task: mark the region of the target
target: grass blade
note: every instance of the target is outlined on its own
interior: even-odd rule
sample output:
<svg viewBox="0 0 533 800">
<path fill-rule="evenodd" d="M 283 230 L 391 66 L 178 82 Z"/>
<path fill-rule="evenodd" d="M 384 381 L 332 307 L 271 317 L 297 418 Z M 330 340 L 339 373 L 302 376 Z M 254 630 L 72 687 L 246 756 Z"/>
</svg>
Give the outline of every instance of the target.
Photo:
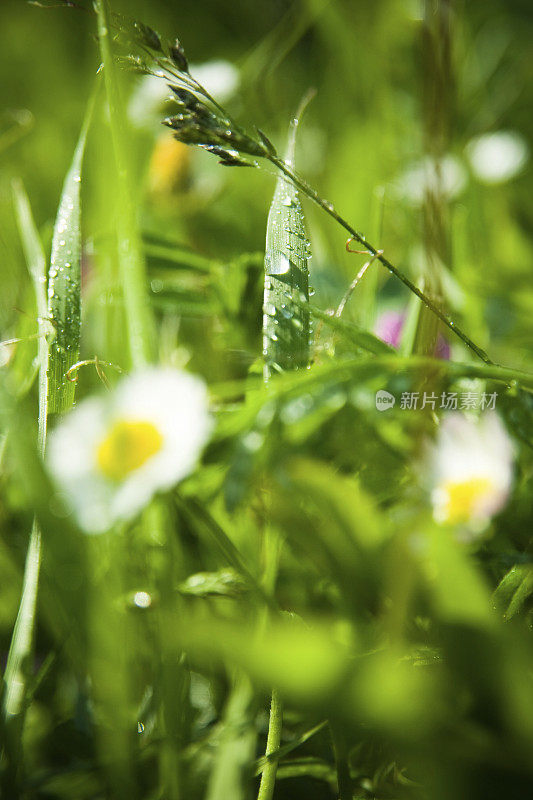
<svg viewBox="0 0 533 800">
<path fill-rule="evenodd" d="M 309 364 L 309 313 L 306 307 L 309 299 L 308 272 L 308 261 L 310 257 L 310 246 L 306 234 L 304 217 L 297 187 L 283 175 L 279 175 L 268 218 L 266 235 L 263 334 L 264 375 L 267 380 L 272 373 L 305 367 Z M 289 164 L 293 161 L 297 125 L 293 124 L 290 135 L 287 156 Z"/>
<path fill-rule="evenodd" d="M 131 358 L 134 366 L 142 366 L 151 360 L 154 343 L 154 324 L 148 299 L 145 261 L 141 237 L 132 200 L 132 188 L 130 184 L 126 154 L 127 150 L 127 138 L 124 131 L 124 120 L 126 116 L 114 63 L 111 42 L 111 32 L 107 0 L 96 0 L 95 6 L 98 20 L 98 33 L 101 55 L 104 68 L 104 75 L 117 176 L 117 229 L 119 244 L 119 259 L 124 295 Z"/>
<path fill-rule="evenodd" d="M 48 307 L 46 293 L 46 258 L 38 232 L 36 228 L 28 198 L 22 183 L 17 181 L 13 186 L 17 222 L 21 238 L 26 261 L 33 285 L 35 296 L 38 319 L 38 351 L 39 373 L 39 421 L 38 444 L 41 455 L 43 454 L 46 435 L 47 403 L 48 386 L 47 373 L 48 353 L 49 349 L 47 338 L 48 327 L 47 322 Z"/>
<path fill-rule="evenodd" d="M 91 101 L 81 132 L 70 169 L 65 180 L 54 230 L 48 288 L 48 303 L 46 296 L 46 260 L 27 196 L 21 184 L 14 185 L 16 215 L 28 267 L 34 287 L 38 315 L 39 405 L 38 432 L 38 449 L 40 456 L 44 456 L 48 413 L 66 411 L 74 401 L 75 384 L 66 380 L 66 372 L 79 358 L 81 307 L 81 270 L 80 193 L 81 167 L 87 131 L 92 109 Z M 4 679 L 5 689 L 2 698 L 2 716 L 6 729 L 7 764 L 3 780 L 13 787 L 16 776 L 23 724 L 28 680 L 27 669 L 32 650 L 41 557 L 41 534 L 38 522 L 34 519 L 26 558 L 21 599 L 9 651 Z M 50 345 L 47 339 L 47 322 L 53 324 L 55 335 Z"/>
<path fill-rule="evenodd" d="M 88 110 L 76 148 L 71 166 L 65 180 L 54 229 L 48 287 L 48 315 L 55 329 L 55 336 L 50 346 L 48 373 L 48 413 L 61 413 L 71 407 L 74 401 L 75 383 L 67 379 L 66 375 L 71 366 L 79 360 L 81 325 L 81 206 L 80 202 L 81 170 L 87 132 L 92 110 L 92 102 Z"/>
<path fill-rule="evenodd" d="M 395 353 L 395 350 L 383 341 L 371 333 L 364 330 L 354 323 L 342 320 L 335 316 L 327 313 L 314 306 L 309 306 L 311 316 L 318 319 L 329 327 L 338 334 L 344 337 L 346 341 L 351 342 L 355 347 L 376 355 L 391 355 Z"/>
<path fill-rule="evenodd" d="M 36 519 L 34 519 L 26 558 L 21 599 L 11 640 L 4 677 L 4 691 L 2 697 L 2 720 L 5 726 L 5 741 L 7 762 L 2 782 L 12 786 L 16 778 L 24 716 L 28 674 L 28 663 L 31 658 L 41 556 L 41 533 Z M 27 195 L 21 183 L 17 182 L 14 186 L 15 212 L 28 268 L 34 287 L 38 317 L 39 401 L 38 448 L 40 455 L 44 455 L 47 421 L 47 401 L 48 387 L 47 372 L 49 351 L 46 335 L 46 323 L 47 305 L 45 288 L 46 282 L 46 259 L 33 217 Z"/>
</svg>

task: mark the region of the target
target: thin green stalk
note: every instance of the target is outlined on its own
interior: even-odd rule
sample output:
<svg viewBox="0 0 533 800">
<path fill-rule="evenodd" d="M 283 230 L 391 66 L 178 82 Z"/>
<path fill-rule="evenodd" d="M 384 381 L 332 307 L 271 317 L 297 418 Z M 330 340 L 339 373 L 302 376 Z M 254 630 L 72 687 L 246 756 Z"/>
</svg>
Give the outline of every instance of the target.
<svg viewBox="0 0 533 800">
<path fill-rule="evenodd" d="M 265 754 L 265 762 L 261 777 L 257 800 L 272 800 L 274 791 L 279 759 L 274 755 L 280 747 L 283 723 L 283 703 L 278 690 L 275 686 L 272 690 L 267 739 Z M 263 549 L 264 557 L 263 572 L 263 585 L 266 592 L 270 595 L 274 592 L 278 570 L 281 541 L 279 533 L 269 526 L 268 521 L 264 532 Z M 269 609 L 265 608 L 260 628 L 267 624 L 269 615 Z"/>
<path fill-rule="evenodd" d="M 124 127 L 125 113 L 112 52 L 108 4 L 105 0 L 96 0 L 95 4 L 98 22 L 98 32 L 101 56 L 104 68 L 104 76 L 109 109 L 110 125 L 117 176 L 117 223 L 119 262 L 121 273 L 132 362 L 135 367 L 141 367 L 153 360 L 154 336 L 154 324 L 148 299 L 145 261 L 143 255 L 141 238 L 133 202 L 133 193 L 129 175 L 127 153 L 128 141 Z"/>
<path fill-rule="evenodd" d="M 267 758 L 279 750 L 281 739 L 283 719 L 283 704 L 279 693 L 277 689 L 273 689 L 271 698 L 271 702 L 268 733 L 265 754 Z M 278 763 L 278 759 L 272 756 L 265 764 L 262 774 L 257 800 L 271 800 L 274 792 Z"/>
<path fill-rule="evenodd" d="M 187 699 L 190 688 L 190 679 L 184 653 L 177 659 L 174 647 L 168 638 L 168 625 L 187 611 L 186 607 L 175 591 L 176 580 L 184 580 L 188 574 L 180 536 L 172 527 L 167 506 L 163 498 L 158 498 L 144 511 L 143 522 L 146 529 L 160 532 L 159 541 L 164 549 L 164 560 L 155 570 L 161 589 L 161 607 L 156 622 L 158 643 L 156 657 L 156 668 L 159 672 L 160 694 L 161 698 L 158 711 L 159 725 L 162 732 L 162 740 L 158 755 L 160 790 L 161 796 L 169 800 L 180 800 L 185 793 L 183 776 L 182 753 L 186 739 L 187 721 Z"/>
<path fill-rule="evenodd" d="M 405 275 L 396 267 L 375 247 L 360 233 L 353 228 L 347 221 L 338 214 L 333 205 L 324 199 L 302 178 L 297 175 L 287 163 L 274 154 L 268 154 L 268 159 L 300 189 L 306 195 L 334 219 L 366 250 L 378 260 L 412 292 L 456 335 L 461 339 L 466 346 L 488 365 L 494 364 L 485 352 L 480 348 L 423 292 Z"/>
</svg>

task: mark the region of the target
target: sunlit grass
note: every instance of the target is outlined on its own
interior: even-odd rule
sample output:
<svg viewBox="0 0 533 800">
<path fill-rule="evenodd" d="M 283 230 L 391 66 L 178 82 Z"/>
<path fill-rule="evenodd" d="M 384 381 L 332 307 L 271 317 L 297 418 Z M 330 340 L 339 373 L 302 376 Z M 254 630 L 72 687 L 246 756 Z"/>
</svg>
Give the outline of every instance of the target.
<svg viewBox="0 0 533 800">
<path fill-rule="evenodd" d="M 427 1 L 424 20 L 404 4 L 301 4 L 275 25 L 268 9 L 215 12 L 213 4 L 150 9 L 164 35 L 97 0 L 94 11 L 27 9 L 93 42 L 89 67 L 69 112 L 82 129 L 72 162 L 54 175 L 60 210 L 49 208 L 49 168 L 27 175 L 16 147 L 45 160 L 45 129 L 37 111 L 30 139 L 6 130 L 0 149 L 25 179 L 10 185 L 7 212 L 0 192 L 4 290 L 0 312 L 0 465 L 0 635 L 4 654 L 0 770 L 2 797 L 30 800 L 304 800 L 467 800 L 527 797 L 533 784 L 532 571 L 530 559 L 533 385 L 530 333 L 528 148 L 520 132 L 505 133 L 518 102 L 491 83 L 501 63 L 519 72 L 502 31 L 477 42 L 480 22 L 472 9 Z M 236 67 L 202 67 L 202 41 L 208 60 L 229 49 L 228 30 L 242 31 L 246 51 L 266 16 L 273 30 Z M 66 97 L 82 67 L 65 70 L 61 34 L 52 36 Z M 297 131 L 291 114 L 312 83 L 318 90 Z M 519 11 L 499 9 L 518 37 Z M 480 63 L 458 61 L 453 48 L 473 52 Z M 123 66 L 154 76 L 151 83 L 138 82 Z M 395 316 L 393 335 L 382 326 L 383 313 Z M 482 100 L 484 80 L 495 90 Z"/>
</svg>

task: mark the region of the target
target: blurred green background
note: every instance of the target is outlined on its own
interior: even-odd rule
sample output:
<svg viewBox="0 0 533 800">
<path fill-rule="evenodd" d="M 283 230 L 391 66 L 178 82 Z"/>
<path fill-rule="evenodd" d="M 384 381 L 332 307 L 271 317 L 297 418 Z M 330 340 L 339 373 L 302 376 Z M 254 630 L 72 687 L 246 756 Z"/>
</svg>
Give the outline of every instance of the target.
<svg viewBox="0 0 533 800">
<path fill-rule="evenodd" d="M 362 395 L 387 385 L 399 392 L 409 385 L 382 367 L 347 376 L 328 373 L 333 349 L 322 331 L 315 358 L 324 382 L 288 384 L 273 413 L 264 396 L 240 412 L 221 392 L 222 431 L 185 495 L 206 506 L 237 544 L 254 574 L 260 574 L 263 519 L 290 537 L 280 568 L 277 599 L 282 607 L 323 621 L 311 635 L 292 636 L 291 620 L 275 628 L 270 646 L 250 647 L 249 608 L 238 584 L 206 592 L 209 614 L 184 583 L 190 573 L 227 568 L 227 561 L 205 541 L 206 520 L 173 505 L 170 527 L 179 531 L 177 580 L 186 602 L 183 627 L 169 628 L 170 659 L 183 647 L 191 656 L 190 687 L 167 683 L 167 653 L 156 651 L 161 619 L 140 617 L 129 596 L 159 580 L 168 551 L 136 527 L 128 540 L 90 543 L 79 562 L 75 537 L 51 575 L 65 580 L 58 594 L 92 581 L 90 621 L 75 659 L 40 610 L 35 670 L 54 655 L 30 712 L 26 740 L 30 776 L 26 797 L 44 799 L 132 798 L 128 781 L 139 782 L 139 797 L 167 799 L 157 786 L 157 758 L 165 758 L 155 720 L 161 695 L 173 711 L 186 694 L 185 797 L 201 797 L 224 741 L 228 763 L 239 763 L 251 726 L 264 753 L 269 687 L 277 679 L 289 697 L 284 744 L 294 742 L 326 717 L 333 720 L 336 751 L 349 750 L 354 791 L 359 798 L 497 799 L 530 797 L 533 700 L 531 685 L 531 455 L 525 446 L 512 502 L 474 558 L 439 536 L 409 471 L 429 421 L 406 415 L 377 419 Z M 290 119 L 307 89 L 317 89 L 298 136 L 297 168 L 360 230 L 415 281 L 425 274 L 423 161 L 428 151 L 427 58 L 423 43 L 422 4 L 412 0 L 342 0 L 222 4 L 220 0 L 117 2 L 113 10 L 139 18 L 170 40 L 178 34 L 197 73 L 216 60 L 214 90 L 242 124 L 257 125 L 283 150 Z M 445 211 L 451 256 L 438 268 L 445 305 L 471 337 L 503 365 L 533 370 L 532 228 L 533 63 L 530 57 L 533 13 L 527 0 L 451 3 L 448 129 Z M 261 352 L 262 256 L 273 174 L 220 168 L 209 154 L 175 145 L 161 124 L 165 95 L 139 77 L 124 73 L 130 156 L 148 264 L 150 297 L 157 314 L 161 358 L 202 374 L 212 384 L 245 377 Z M 0 339 L 35 332 L 29 280 L 13 210 L 12 181 L 23 179 L 47 253 L 61 190 L 100 63 L 92 9 L 40 8 L 18 0 L 3 0 L 0 9 Z M 119 273 L 115 263 L 108 118 L 101 93 L 87 145 L 83 189 L 84 277 L 82 357 L 100 356 L 128 368 Z M 23 489 L 8 469 L 0 502 L 0 653 L 5 657 L 15 619 L 31 514 Z M 363 261 L 345 252 L 345 235 L 327 216 L 307 204 L 314 304 L 334 309 Z M 330 733 L 321 729 L 298 761 L 286 763 L 274 797 L 320 800 L 337 796 Z M 402 285 L 374 265 L 347 307 L 345 318 L 371 329 L 383 309 L 406 309 L 410 299 Z M 509 392 L 508 417 L 525 439 L 532 439 L 530 397 Z M 142 757 L 126 756 L 132 719 L 143 721 Z M 428 557 L 413 554 L 405 544 L 413 531 L 428 535 Z M 79 397 L 99 387 L 97 376 L 87 370 L 79 387 Z M 296 454 L 317 463 L 284 471 L 284 458 Z M 492 618 L 492 606 L 504 609 L 516 600 L 506 626 Z M 246 681 L 231 682 L 243 670 L 251 675 L 256 697 L 251 703 Z M 15 370 L 31 369 L 32 345 L 16 362 Z M 495 599 L 490 592 L 515 564 L 515 571 Z M 454 359 L 468 361 L 466 349 L 450 340 Z M 335 355 L 352 355 L 348 345 L 337 341 Z M 129 649 L 119 650 L 113 635 L 125 635 Z M 253 796 L 255 784 L 250 771 L 244 796 Z M 265 482 L 274 498 L 265 512 Z M 236 793 L 209 800 L 240 800 Z M 251 433 L 262 446 L 249 448 Z M 346 547 L 346 530 L 357 546 Z"/>
</svg>

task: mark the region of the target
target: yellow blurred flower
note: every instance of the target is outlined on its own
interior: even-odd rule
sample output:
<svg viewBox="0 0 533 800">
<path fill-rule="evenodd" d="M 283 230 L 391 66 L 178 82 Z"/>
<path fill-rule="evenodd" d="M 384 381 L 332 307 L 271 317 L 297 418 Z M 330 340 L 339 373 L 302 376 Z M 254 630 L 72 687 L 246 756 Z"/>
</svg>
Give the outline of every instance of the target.
<svg viewBox="0 0 533 800">
<path fill-rule="evenodd" d="M 191 148 L 185 144 L 176 140 L 172 135 L 165 132 L 159 136 L 156 141 L 149 165 L 148 177 L 150 193 L 160 195 L 166 195 L 185 189 L 190 179 Z"/>
</svg>

